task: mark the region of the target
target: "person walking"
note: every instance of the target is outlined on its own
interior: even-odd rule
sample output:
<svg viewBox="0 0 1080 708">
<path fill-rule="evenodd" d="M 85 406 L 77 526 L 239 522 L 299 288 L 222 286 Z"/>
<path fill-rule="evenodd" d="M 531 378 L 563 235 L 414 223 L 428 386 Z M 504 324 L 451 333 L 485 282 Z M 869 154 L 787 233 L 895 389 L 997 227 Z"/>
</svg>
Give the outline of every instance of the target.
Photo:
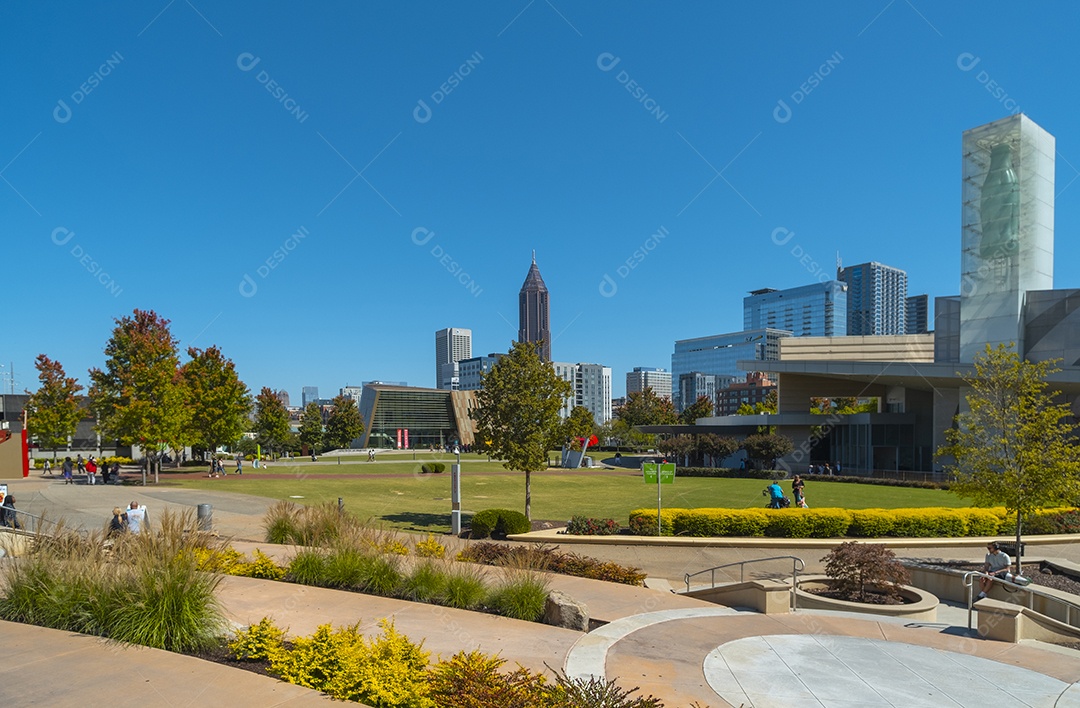
<svg viewBox="0 0 1080 708">
<path fill-rule="evenodd" d="M 85 474 L 85 464 L 81 453 L 77 455 L 76 462 L 76 471 L 80 474 Z"/>
<path fill-rule="evenodd" d="M 49 460 L 45 458 L 42 470 L 42 477 L 47 475 L 51 476 L 52 472 L 51 471 L 51 465 Z"/>
<path fill-rule="evenodd" d="M 93 487 L 96 483 L 97 464 L 93 456 L 90 456 L 86 464 L 87 478 L 87 484 Z"/>
<path fill-rule="evenodd" d="M 69 484 L 73 483 L 73 467 L 71 458 L 67 456 L 62 466 L 62 474 L 65 484 Z"/>
<path fill-rule="evenodd" d="M 236 457 L 236 474 L 242 474 L 242 467 L 243 457 L 240 453 Z"/>
</svg>

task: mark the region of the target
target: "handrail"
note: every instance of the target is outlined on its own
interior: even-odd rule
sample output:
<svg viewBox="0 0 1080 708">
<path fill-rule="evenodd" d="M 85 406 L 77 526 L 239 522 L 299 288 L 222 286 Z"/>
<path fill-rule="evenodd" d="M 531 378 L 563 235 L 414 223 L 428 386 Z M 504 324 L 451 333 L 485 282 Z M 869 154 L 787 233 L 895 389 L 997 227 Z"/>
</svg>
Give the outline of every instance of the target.
<svg viewBox="0 0 1080 708">
<path fill-rule="evenodd" d="M 797 580 L 797 573 L 805 569 L 805 565 L 801 558 L 794 556 L 787 555 L 773 557 L 740 561 L 721 565 L 693 573 L 684 574 L 684 581 L 686 585 L 686 591 L 690 592 L 691 578 L 710 572 L 710 588 L 715 588 L 715 571 L 721 569 L 734 566 L 740 566 L 740 582 L 744 582 L 745 565 L 752 563 L 789 559 L 793 561 L 791 600 L 791 609 L 795 611 L 797 602 L 796 598 Z"/>
<path fill-rule="evenodd" d="M 5 509 L 8 514 L 14 514 L 16 521 L 22 523 L 26 516 L 36 521 L 33 529 L 27 529 L 25 524 L 18 528 L 13 529 L 5 524 L 0 524 L 0 527 L 15 530 L 20 530 L 29 533 L 42 533 L 41 527 L 45 522 L 57 527 L 58 523 L 42 516 L 39 516 L 23 510 L 6 508 Z"/>
<path fill-rule="evenodd" d="M 1028 597 L 1027 607 L 1033 611 L 1033 600 L 1036 595 L 1053 601 L 1065 607 L 1065 624 L 1072 626 L 1072 609 L 1080 610 L 1080 605 L 1063 598 L 1039 590 L 1031 585 L 1021 585 L 981 571 L 966 571 L 963 576 L 963 584 L 967 589 L 968 630 L 972 629 L 973 589 L 973 577 L 986 577 L 1005 586 L 1014 588 L 1020 591 L 1027 591 Z"/>
</svg>

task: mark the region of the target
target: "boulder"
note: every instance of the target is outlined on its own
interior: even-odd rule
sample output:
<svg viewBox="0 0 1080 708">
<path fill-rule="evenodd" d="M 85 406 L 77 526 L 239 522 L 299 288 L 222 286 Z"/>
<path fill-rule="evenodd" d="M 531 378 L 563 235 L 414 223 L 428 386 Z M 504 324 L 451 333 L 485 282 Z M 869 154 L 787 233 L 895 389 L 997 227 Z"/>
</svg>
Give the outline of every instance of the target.
<svg viewBox="0 0 1080 708">
<path fill-rule="evenodd" d="M 544 624 L 581 631 L 588 631 L 589 623 L 589 617 L 587 607 L 559 590 L 552 590 L 546 600 L 543 620 Z"/>
</svg>

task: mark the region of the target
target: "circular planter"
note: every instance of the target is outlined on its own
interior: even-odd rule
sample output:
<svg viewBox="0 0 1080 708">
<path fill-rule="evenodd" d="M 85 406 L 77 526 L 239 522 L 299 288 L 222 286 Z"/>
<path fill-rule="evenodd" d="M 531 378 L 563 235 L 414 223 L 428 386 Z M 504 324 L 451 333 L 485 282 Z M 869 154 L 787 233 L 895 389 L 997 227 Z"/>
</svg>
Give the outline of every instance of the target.
<svg viewBox="0 0 1080 708">
<path fill-rule="evenodd" d="M 814 576 L 800 576 L 796 590 L 797 607 L 800 608 L 862 613 L 929 621 L 937 621 L 936 613 L 939 602 L 938 598 L 927 591 L 908 585 L 901 586 L 900 595 L 906 601 L 901 605 L 880 605 L 838 600 L 806 592 L 803 588 L 816 589 L 832 588 L 833 581 L 823 574 Z"/>
</svg>

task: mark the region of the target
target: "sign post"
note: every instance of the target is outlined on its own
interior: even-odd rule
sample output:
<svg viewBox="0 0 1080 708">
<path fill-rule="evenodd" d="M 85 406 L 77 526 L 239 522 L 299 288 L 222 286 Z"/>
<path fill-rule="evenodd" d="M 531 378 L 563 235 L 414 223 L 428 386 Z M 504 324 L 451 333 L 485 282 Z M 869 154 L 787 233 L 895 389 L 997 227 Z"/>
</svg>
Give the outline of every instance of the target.
<svg viewBox="0 0 1080 708">
<path fill-rule="evenodd" d="M 642 463 L 642 469 L 644 481 L 648 484 L 656 483 L 657 487 L 657 514 L 658 536 L 662 534 L 661 510 L 662 504 L 661 484 L 672 484 L 674 480 L 676 467 L 674 463 Z"/>
</svg>

